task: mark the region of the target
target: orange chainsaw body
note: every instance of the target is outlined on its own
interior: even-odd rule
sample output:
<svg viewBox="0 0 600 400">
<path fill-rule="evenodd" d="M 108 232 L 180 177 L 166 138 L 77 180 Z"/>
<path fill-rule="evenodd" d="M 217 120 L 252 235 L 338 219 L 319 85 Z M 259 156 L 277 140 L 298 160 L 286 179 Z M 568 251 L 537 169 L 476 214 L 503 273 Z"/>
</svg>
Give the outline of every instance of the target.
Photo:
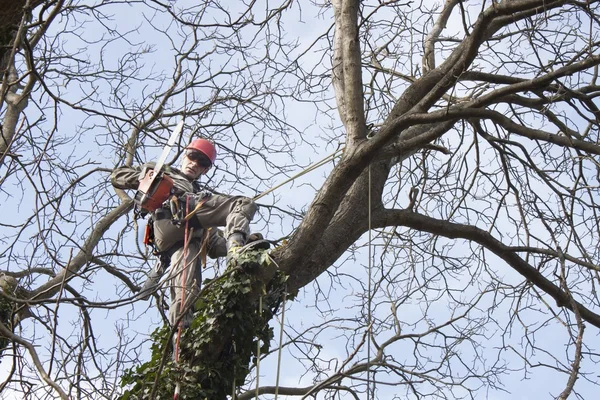
<svg viewBox="0 0 600 400">
<path fill-rule="evenodd" d="M 138 190 L 135 196 L 134 201 L 138 206 L 147 211 L 152 212 L 159 208 L 161 208 L 163 204 L 170 196 L 173 185 L 173 180 L 167 175 L 161 172 L 157 173 L 156 175 L 153 169 L 148 169 L 144 172 L 143 172 L 139 182 Z"/>
</svg>

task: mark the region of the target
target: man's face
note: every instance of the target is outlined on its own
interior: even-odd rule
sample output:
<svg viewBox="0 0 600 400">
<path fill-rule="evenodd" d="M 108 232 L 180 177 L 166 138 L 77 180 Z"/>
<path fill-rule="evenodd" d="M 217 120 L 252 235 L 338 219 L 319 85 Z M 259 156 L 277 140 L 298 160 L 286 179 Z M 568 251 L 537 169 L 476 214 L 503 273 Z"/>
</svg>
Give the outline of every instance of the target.
<svg viewBox="0 0 600 400">
<path fill-rule="evenodd" d="M 195 180 L 201 175 L 206 173 L 211 167 L 211 163 L 207 156 L 200 152 L 192 149 L 187 149 L 189 150 L 185 150 L 184 156 L 182 162 L 181 170 L 185 176 L 191 180 Z"/>
</svg>

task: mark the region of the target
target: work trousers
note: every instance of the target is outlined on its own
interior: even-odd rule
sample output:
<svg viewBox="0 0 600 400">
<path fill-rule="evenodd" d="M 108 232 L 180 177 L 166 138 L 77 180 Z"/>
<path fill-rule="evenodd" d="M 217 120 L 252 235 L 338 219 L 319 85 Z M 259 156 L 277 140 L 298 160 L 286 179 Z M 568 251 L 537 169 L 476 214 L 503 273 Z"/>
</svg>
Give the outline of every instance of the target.
<svg viewBox="0 0 600 400">
<path fill-rule="evenodd" d="M 184 247 L 178 247 L 172 251 L 170 258 L 171 266 L 171 278 L 169 282 L 171 298 L 171 304 L 169 308 L 169 323 L 174 327 L 177 323 L 182 311 L 185 310 L 185 314 L 181 319 L 184 328 L 189 326 L 193 318 L 193 305 L 197 298 L 200 288 L 202 273 L 201 247 L 203 243 L 199 240 L 191 240 L 188 245 L 186 257 L 184 261 Z"/>
<path fill-rule="evenodd" d="M 251 199 L 241 196 L 226 196 L 214 194 L 207 197 L 202 194 L 189 194 L 194 199 L 194 203 L 203 202 L 202 206 L 195 212 L 196 222 L 204 229 L 220 227 L 225 227 L 224 237 L 227 238 L 233 233 L 240 233 L 246 236 L 249 234 L 249 225 L 257 209 L 256 205 Z M 182 240 L 184 236 L 184 225 L 178 226 L 173 225 L 169 219 L 158 220 L 154 223 L 155 239 L 156 245 L 161 252 L 171 248 L 174 244 Z M 209 256 L 213 257 L 217 257 L 225 255 L 225 248 L 215 251 L 213 241 L 209 241 Z M 199 236 L 201 230 L 197 230 L 194 236 Z"/>
<path fill-rule="evenodd" d="M 225 238 L 234 233 L 240 233 L 247 237 L 249 233 L 249 224 L 255 214 L 257 206 L 251 199 L 240 196 L 233 197 L 218 195 L 212 195 L 208 197 L 194 194 L 196 202 L 204 201 L 201 207 L 196 211 L 195 216 L 202 229 L 196 229 L 188 246 L 186 262 L 184 262 L 184 248 L 180 244 L 183 237 L 184 226 L 178 227 L 174 225 L 167 219 L 156 221 L 154 225 L 156 243 L 159 249 L 172 247 L 170 259 L 172 275 L 170 290 L 172 303 L 169 309 L 169 320 L 173 327 L 182 311 L 181 300 L 185 299 L 183 310 L 190 310 L 200 289 L 202 261 L 200 256 L 202 243 L 202 231 L 209 228 L 225 226 Z M 217 235 L 215 230 L 211 230 L 208 236 L 207 247 L 208 255 L 213 258 L 227 255 L 225 239 Z M 182 319 L 184 328 L 190 325 L 192 317 L 192 312 L 188 311 Z"/>
</svg>

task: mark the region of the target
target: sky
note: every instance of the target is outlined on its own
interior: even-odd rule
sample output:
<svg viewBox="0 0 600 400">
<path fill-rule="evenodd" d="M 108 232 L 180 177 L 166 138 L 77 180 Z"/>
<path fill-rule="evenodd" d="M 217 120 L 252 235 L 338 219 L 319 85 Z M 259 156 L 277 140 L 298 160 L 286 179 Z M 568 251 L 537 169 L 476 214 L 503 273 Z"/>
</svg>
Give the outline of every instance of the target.
<svg viewBox="0 0 600 400">
<path fill-rule="evenodd" d="M 166 36 L 156 32 L 156 28 L 183 33 L 163 16 L 154 16 L 150 10 L 139 12 L 139 4 L 118 4 L 113 10 L 103 7 L 102 12 L 113 15 L 101 24 L 92 22 L 98 15 L 83 15 L 71 20 L 62 20 L 52 29 L 83 27 L 72 35 L 63 34 L 68 40 L 64 49 L 80 58 L 96 61 L 102 56 L 105 68 L 112 69 L 127 60 L 134 65 L 142 65 L 142 75 L 117 87 L 111 87 L 108 82 L 62 82 L 53 87 L 69 100 L 76 101 L 84 94 L 108 99 L 111 89 L 119 92 L 128 109 L 155 104 L 151 96 L 165 88 L 165 83 L 148 78 L 164 72 L 167 77 L 173 68 L 173 45 Z M 273 170 L 258 156 L 251 154 L 249 164 L 256 175 L 271 177 L 262 181 L 253 176 L 247 167 L 234 161 L 226 152 L 233 144 L 224 141 L 224 133 L 215 127 L 212 132 L 222 155 L 212 180 L 219 190 L 253 196 L 274 185 L 306 166 L 325 157 L 343 143 L 343 131 L 335 110 L 319 110 L 312 104 L 282 98 L 282 118 L 300 133 L 289 132 L 297 140 L 292 152 L 295 166 L 286 173 L 268 174 Z M 367 237 L 362 237 L 357 244 L 364 247 L 351 256 L 344 256 L 336 265 L 342 277 L 332 282 L 330 274 L 323 274 L 315 283 L 304 288 L 286 310 L 286 336 L 322 320 L 317 310 L 330 309 L 329 318 L 352 319 L 364 317 L 365 307 L 352 307 L 364 294 L 368 272 Z M 102 126 L 102 117 L 88 117 L 67 107 L 60 107 L 59 136 L 79 138 L 61 150 L 83 161 L 91 159 L 102 168 L 110 169 L 122 161 L 117 145 L 105 146 L 115 137 L 109 132 L 117 126 Z M 115 343 L 115 338 L 132 341 L 132 347 L 141 342 L 161 320 L 152 302 L 127 305 L 116 310 L 91 310 L 96 339 L 100 348 L 108 348 Z M 309 53 L 300 59 L 318 70 L 329 66 L 319 50 L 323 43 L 311 46 L 332 22 L 330 11 L 322 14 L 309 4 L 294 4 L 292 11 L 284 13 L 286 38 L 298 41 L 297 55 L 309 48 Z M 498 399 L 537 399 L 559 394 L 567 379 L 550 368 L 543 368 L 543 372 L 525 376 L 521 371 L 505 375 L 501 380 L 510 393 L 499 390 L 482 391 L 477 398 Z M 277 206 L 297 210 L 306 208 L 333 166 L 328 165 L 290 183 L 260 201 L 263 206 Z M 333 322 L 314 339 L 325 345 L 321 350 L 320 363 L 340 364 L 352 349 L 345 348 L 349 338 L 362 332 L 345 333 L 351 324 Z M 311 385 L 314 374 L 298 361 L 302 348 L 291 346 L 283 352 L 282 386 Z M 82 284 L 81 288 L 88 299 L 116 299 L 130 295 L 106 273 L 98 272 L 93 281 Z M 423 330 L 431 321 L 422 321 L 424 297 L 418 294 L 402 307 L 402 319 L 408 329 Z M 264 216 L 257 218 L 252 227 L 273 239 L 288 235 L 295 223 L 288 219 L 267 224 Z M 80 317 L 76 308 L 61 304 L 61 318 L 74 323 L 60 323 L 60 335 L 78 334 Z M 543 348 L 563 348 L 565 341 L 565 330 L 551 328 L 535 338 Z M 170 129 L 162 129 L 146 137 L 145 161 L 156 158 Z M 96 198 L 104 205 L 116 204 L 116 197 L 107 184 L 108 173 L 100 172 L 94 182 L 102 193 Z M 18 223 L 34 208 L 33 199 L 26 195 L 18 203 L 20 212 L 6 217 L 5 223 Z M 275 384 L 276 357 L 271 355 L 261 366 L 261 384 Z M 436 311 L 440 322 L 455 310 L 448 296 L 441 296 L 429 306 Z M 467 284 L 468 272 L 457 273 L 452 284 L 465 300 L 472 299 L 475 294 Z M 255 134 L 260 127 L 247 123 L 239 125 L 238 137 L 242 143 L 251 144 L 261 139 Z M 107 27 L 128 27 L 132 32 L 127 41 L 117 38 L 108 45 L 98 41 L 113 34 Z M 84 238 L 96 219 L 78 218 L 68 229 Z M 495 336 L 490 332 L 480 333 L 481 346 L 491 348 L 500 345 L 501 335 L 497 334 L 504 324 L 500 321 Z M 382 319 L 388 315 L 390 303 L 385 301 L 383 289 L 379 292 L 375 313 Z M 394 349 L 394 355 L 412 362 L 411 343 L 401 342 Z M 236 56 L 210 56 L 210 65 L 236 66 Z M 117 237 L 131 222 L 131 218 L 123 218 L 108 231 L 108 237 Z M 45 336 L 32 322 L 23 325 L 23 335 L 41 338 Z M 462 21 L 455 15 L 448 24 L 448 36 L 462 32 Z M 523 361 L 505 351 L 501 356 L 510 368 L 518 369 Z M 392 398 L 398 389 L 381 385 L 376 388 L 381 398 Z M 282 144 L 281 131 L 266 132 L 273 149 Z M 277 164 L 286 163 L 288 154 L 272 151 L 267 160 Z M 42 114 L 50 124 L 54 116 L 31 107 L 27 111 L 30 121 Z M 502 268 L 505 282 L 520 282 L 522 278 L 507 268 Z M 131 50 L 146 47 L 150 50 L 134 61 L 126 59 Z M 378 239 L 373 259 L 376 277 L 383 239 Z M 577 386 L 583 394 L 593 395 L 593 387 L 581 379 Z M 59 257 L 66 261 L 73 244 L 59 246 Z M 234 186 L 229 177 L 238 173 L 251 180 Z M 140 266 L 129 265 L 138 284 L 144 278 Z M 498 319 L 510 311 L 511 304 L 507 302 L 497 306 Z M 185 108 L 185 97 L 179 96 L 169 106 L 173 109 Z M 211 94 L 205 87 L 194 91 L 195 96 L 206 100 Z M 175 8 L 184 9 L 195 2 L 178 0 L 171 2 Z M 126 113 L 114 103 L 109 112 L 123 117 Z M 465 245 L 452 249 L 459 256 L 471 250 Z M 376 338 L 382 342 L 391 334 L 383 328 Z M 46 344 L 38 349 L 47 360 L 50 351 Z M 553 363 L 542 354 L 535 354 L 535 360 Z M 149 355 L 146 342 L 140 354 L 142 360 Z M 221 121 L 220 116 L 209 115 L 203 121 Z M 466 358 L 475 358 L 475 353 L 461 348 Z M 24 240 L 17 245 L 25 253 L 29 244 Z M 488 264 L 501 264 L 499 260 L 488 255 Z M 518 338 L 521 332 L 516 329 L 506 336 Z M 322 97 L 334 98 L 330 86 Z M 108 252 L 111 243 L 104 243 L 99 248 Z M 281 84 L 274 75 L 271 81 L 262 84 Z M 234 81 L 236 76 L 224 76 L 218 79 Z M 120 128 L 127 132 L 132 127 L 123 123 Z M 235 16 L 235 5 L 228 4 L 231 14 Z M 130 241 L 124 250 L 135 252 Z M 280 327 L 273 321 L 276 338 Z M 211 44 L 205 43 L 199 49 L 208 50 Z M 20 182 L 10 181 L 11 187 L 17 188 Z M 300 7 L 303 13 L 300 19 L 296 13 Z M 6 196 L 1 202 L 11 201 L 11 196 Z M 422 274 L 435 276 L 429 269 Z M 8 391 L 0 397 L 10 399 Z M 457 389 L 455 396 L 466 394 Z M 486 343 L 483 339 L 487 333 L 490 338 Z M 177 118 L 170 118 L 169 123 L 174 124 Z M 417 53 L 413 60 L 421 62 Z M 485 298 L 482 306 L 492 300 Z M 204 277 L 213 273 L 209 268 Z M 81 207 L 93 207 L 84 202 Z M 438 353 L 431 349 L 431 357 Z M 427 1 L 423 7 L 432 7 Z M 85 136 L 78 134 L 87 129 Z M 0 367 L 8 368 L 7 362 Z"/>
</svg>

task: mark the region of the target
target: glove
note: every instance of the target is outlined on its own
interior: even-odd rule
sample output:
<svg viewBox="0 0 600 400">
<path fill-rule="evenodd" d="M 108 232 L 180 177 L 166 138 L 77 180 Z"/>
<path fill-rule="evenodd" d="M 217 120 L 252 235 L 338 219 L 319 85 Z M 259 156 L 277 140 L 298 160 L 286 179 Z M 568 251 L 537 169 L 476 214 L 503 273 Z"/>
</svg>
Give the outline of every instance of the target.
<svg viewBox="0 0 600 400">
<path fill-rule="evenodd" d="M 254 242 L 260 240 L 264 240 L 264 238 L 262 234 L 258 232 L 256 233 L 251 233 L 248 237 L 247 243 Z"/>
<path fill-rule="evenodd" d="M 270 242 L 264 239 L 264 236 L 260 233 L 256 232 L 258 233 L 251 233 L 248 237 L 247 243 L 250 245 L 250 250 L 268 250 L 270 247 Z"/>
</svg>

